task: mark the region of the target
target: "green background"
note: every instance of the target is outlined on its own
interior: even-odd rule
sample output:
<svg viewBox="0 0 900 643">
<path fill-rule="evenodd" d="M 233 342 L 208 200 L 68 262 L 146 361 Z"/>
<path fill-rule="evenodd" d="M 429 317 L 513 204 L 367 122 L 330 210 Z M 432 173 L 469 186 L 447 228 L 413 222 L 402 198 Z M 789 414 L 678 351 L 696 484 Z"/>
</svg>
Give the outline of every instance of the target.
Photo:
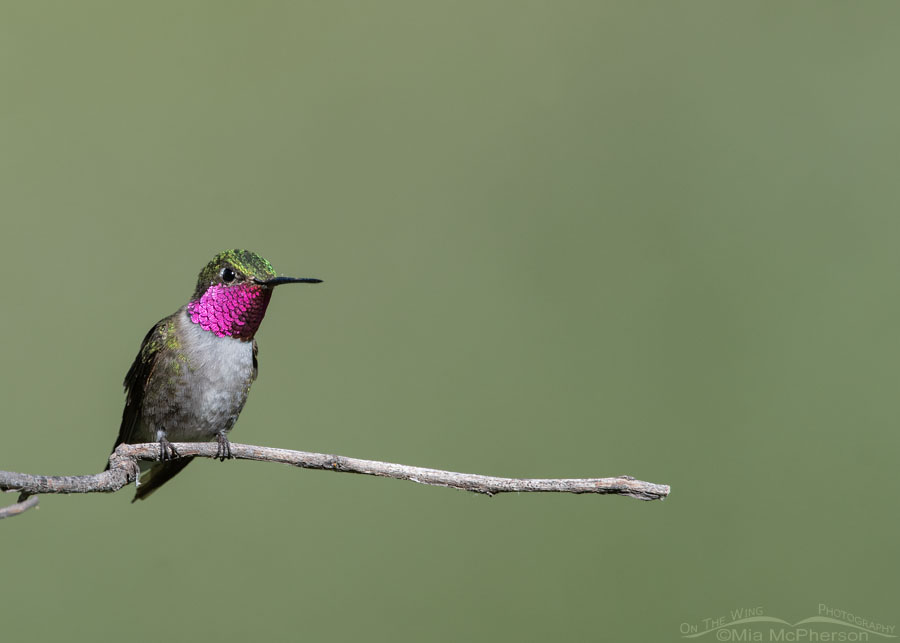
<svg viewBox="0 0 900 643">
<path fill-rule="evenodd" d="M 791 622 L 815 615 L 819 602 L 897 626 L 900 337 L 900 7 L 896 3 L 480 2 L 3 2 L 0 6 L 0 238 L 4 283 L 0 469 L 35 473 L 98 472 L 116 436 L 123 400 L 121 381 L 148 327 L 186 302 L 199 270 L 219 249 L 243 246 L 265 255 L 282 274 L 322 277 L 324 285 L 280 289 L 259 332 L 261 372 L 233 440 L 497 475 L 568 477 L 626 474 L 673 485 L 670 500 L 652 503 L 613 497 L 522 494 L 493 499 L 410 483 L 243 462 L 197 462 L 147 502 L 130 506 L 131 493 L 42 498 L 39 510 L 0 523 L 0 622 L 9 641 L 166 640 L 677 640 L 682 625 L 752 605 Z"/>
</svg>

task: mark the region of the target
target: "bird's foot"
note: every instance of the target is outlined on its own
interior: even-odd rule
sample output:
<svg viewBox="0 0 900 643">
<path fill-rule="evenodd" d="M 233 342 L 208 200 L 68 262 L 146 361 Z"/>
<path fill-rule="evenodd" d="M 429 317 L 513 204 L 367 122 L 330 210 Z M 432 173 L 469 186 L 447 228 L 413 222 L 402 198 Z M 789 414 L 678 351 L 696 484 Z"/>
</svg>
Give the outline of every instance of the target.
<svg viewBox="0 0 900 643">
<path fill-rule="evenodd" d="M 233 458 L 230 442 L 224 432 L 217 433 L 217 452 L 215 457 L 224 463 L 224 460 Z"/>
<path fill-rule="evenodd" d="M 177 458 L 179 454 L 174 447 L 165 437 L 161 437 L 159 441 L 160 455 L 160 461 L 163 462 Z"/>
</svg>

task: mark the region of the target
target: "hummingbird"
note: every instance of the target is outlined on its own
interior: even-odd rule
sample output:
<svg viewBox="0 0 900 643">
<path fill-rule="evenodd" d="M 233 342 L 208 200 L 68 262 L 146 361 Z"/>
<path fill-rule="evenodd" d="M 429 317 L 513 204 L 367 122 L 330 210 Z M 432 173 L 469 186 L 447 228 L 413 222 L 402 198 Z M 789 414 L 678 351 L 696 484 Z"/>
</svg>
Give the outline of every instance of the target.
<svg viewBox="0 0 900 643">
<path fill-rule="evenodd" d="M 321 279 L 278 276 L 269 262 L 257 254 L 243 249 L 232 249 L 217 254 L 200 272 L 194 292 L 189 302 L 153 326 L 144 338 L 139 351 L 124 380 L 126 399 L 119 434 L 112 451 L 121 444 L 158 442 L 160 451 L 160 462 L 139 462 L 141 473 L 134 500 L 146 498 L 188 465 L 193 457 L 179 457 L 171 442 L 196 442 L 217 441 L 217 457 L 222 461 L 231 457 L 231 446 L 227 436 L 237 420 L 258 372 L 258 349 L 255 337 L 275 287 L 291 283 L 321 283 Z"/>
</svg>

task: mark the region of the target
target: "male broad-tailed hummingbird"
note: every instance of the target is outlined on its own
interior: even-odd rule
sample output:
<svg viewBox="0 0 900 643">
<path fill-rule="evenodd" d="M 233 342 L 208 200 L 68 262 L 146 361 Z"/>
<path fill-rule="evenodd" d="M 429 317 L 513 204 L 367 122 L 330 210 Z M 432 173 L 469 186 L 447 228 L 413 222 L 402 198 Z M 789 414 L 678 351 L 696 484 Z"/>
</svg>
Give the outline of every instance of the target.
<svg viewBox="0 0 900 643">
<path fill-rule="evenodd" d="M 321 283 L 319 279 L 278 277 L 268 261 L 248 250 L 234 249 L 219 253 L 201 270 L 192 299 L 173 314 L 159 321 L 145 336 L 138 354 L 124 380 L 126 399 L 119 435 L 113 449 L 123 443 L 159 442 L 160 462 L 140 462 L 141 478 L 134 500 L 144 499 L 188 465 L 193 457 L 178 457 L 170 442 L 198 442 L 218 440 L 217 457 L 223 460 L 232 456 L 227 435 L 237 420 L 258 370 L 256 333 L 263 318 L 275 286 L 291 283 Z"/>
</svg>

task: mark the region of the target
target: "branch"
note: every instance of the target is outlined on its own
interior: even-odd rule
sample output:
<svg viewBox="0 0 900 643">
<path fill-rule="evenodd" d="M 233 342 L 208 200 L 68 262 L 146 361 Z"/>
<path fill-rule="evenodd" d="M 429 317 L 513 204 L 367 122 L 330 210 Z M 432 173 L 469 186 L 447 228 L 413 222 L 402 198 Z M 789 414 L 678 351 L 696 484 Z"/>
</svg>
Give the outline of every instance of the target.
<svg viewBox="0 0 900 643">
<path fill-rule="evenodd" d="M 23 494 L 17 502 L 9 506 L 0 508 L 0 519 L 6 518 L 12 516 L 17 515 L 33 507 L 38 505 L 39 500 L 39 496 L 32 496 L 28 497 L 27 494 Z"/>
<path fill-rule="evenodd" d="M 231 443 L 231 451 L 233 458 L 288 464 L 299 467 L 378 476 L 411 481 L 423 484 L 448 487 L 489 495 L 508 492 L 562 492 L 579 494 L 588 493 L 621 495 L 644 500 L 662 500 L 670 493 L 670 486 L 641 481 L 628 476 L 576 479 L 537 479 L 505 478 L 455 472 L 340 456 Z M 27 498 L 29 494 L 114 492 L 135 481 L 138 475 L 137 461 L 141 460 L 158 461 L 161 452 L 157 443 L 142 444 L 121 444 L 109 457 L 110 468 L 103 473 L 79 476 L 46 476 L 0 471 L 0 491 L 21 491 L 20 502 L 0 511 L 0 518 L 20 513 L 37 504 L 37 498 Z M 174 443 L 178 456 L 215 458 L 218 445 L 214 443 Z"/>
</svg>

